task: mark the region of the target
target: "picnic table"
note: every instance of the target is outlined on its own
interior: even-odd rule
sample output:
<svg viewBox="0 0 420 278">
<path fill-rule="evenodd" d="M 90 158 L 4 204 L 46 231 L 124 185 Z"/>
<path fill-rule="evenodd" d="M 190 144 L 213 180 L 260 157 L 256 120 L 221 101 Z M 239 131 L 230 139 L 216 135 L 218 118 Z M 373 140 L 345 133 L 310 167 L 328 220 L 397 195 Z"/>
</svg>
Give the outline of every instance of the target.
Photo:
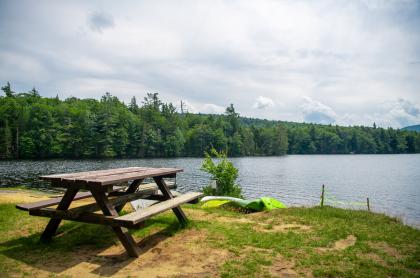
<svg viewBox="0 0 420 278">
<path fill-rule="evenodd" d="M 51 218 L 41 236 L 41 241 L 49 241 L 55 234 L 62 219 L 110 226 L 116 234 L 130 256 L 138 257 L 138 249 L 133 238 L 129 233 L 127 228 L 138 228 L 146 219 L 170 209 L 174 212 L 179 221 L 183 224 L 187 223 L 187 218 L 179 205 L 196 200 L 203 194 L 199 192 L 190 192 L 174 197 L 164 178 L 175 178 L 176 174 L 184 170 L 176 168 L 160 168 L 130 167 L 123 168 L 84 172 L 49 175 L 39 177 L 42 179 L 51 182 L 51 186 L 67 188 L 63 196 L 33 203 L 16 205 L 18 209 L 29 211 L 30 215 L 47 217 Z M 159 202 L 149 207 L 120 216 L 119 213 L 127 202 L 142 199 L 158 200 Z M 72 202 L 93 197 L 93 202 L 71 208 Z M 142 184 L 146 178 L 152 178 L 156 184 Z M 94 213 L 99 211 L 103 213 Z"/>
</svg>

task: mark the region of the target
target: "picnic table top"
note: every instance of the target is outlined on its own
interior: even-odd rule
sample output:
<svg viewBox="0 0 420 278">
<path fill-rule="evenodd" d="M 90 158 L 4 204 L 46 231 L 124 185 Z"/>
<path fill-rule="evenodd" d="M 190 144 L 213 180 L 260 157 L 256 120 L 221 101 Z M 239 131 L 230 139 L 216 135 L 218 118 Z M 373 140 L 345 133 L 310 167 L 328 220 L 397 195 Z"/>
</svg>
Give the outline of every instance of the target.
<svg viewBox="0 0 420 278">
<path fill-rule="evenodd" d="M 104 170 L 71 173 L 42 176 L 39 178 L 47 181 L 70 184 L 106 185 L 110 185 L 114 184 L 128 181 L 160 176 L 170 175 L 178 173 L 183 171 L 183 169 L 175 168 L 160 168 L 138 167 L 129 167 L 125 168 L 120 168 Z"/>
</svg>

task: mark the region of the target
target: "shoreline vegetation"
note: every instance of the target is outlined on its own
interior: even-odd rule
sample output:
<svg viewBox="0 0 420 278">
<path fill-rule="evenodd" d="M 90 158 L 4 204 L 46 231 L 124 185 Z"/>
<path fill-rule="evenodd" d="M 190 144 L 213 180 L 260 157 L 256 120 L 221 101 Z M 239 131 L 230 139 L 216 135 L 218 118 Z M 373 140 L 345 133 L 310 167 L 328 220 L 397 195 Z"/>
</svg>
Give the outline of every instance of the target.
<svg viewBox="0 0 420 278">
<path fill-rule="evenodd" d="M 54 161 L 67 160 L 71 161 L 76 160 L 74 161 L 81 160 L 98 160 L 103 161 L 119 159 L 126 159 L 130 160 L 143 159 L 175 159 L 180 158 L 178 159 L 199 158 L 203 159 L 203 155 L 201 156 L 187 156 L 165 157 L 105 157 L 82 157 L 78 158 L 70 157 L 69 158 L 65 157 L 57 157 L 35 158 L 18 158 L 0 159 L 0 161 L 50 161 L 48 160 Z M 267 158 L 284 157 L 289 155 L 294 156 L 327 156 L 344 155 L 342 156 L 365 155 L 416 155 L 420 153 L 393 153 L 395 154 L 387 153 L 382 153 L 378 154 L 378 153 L 373 154 L 369 153 L 363 153 L 359 154 L 351 153 L 336 153 L 334 154 L 287 154 L 275 156 L 260 155 L 238 156 L 227 156 L 229 159 L 234 158 Z"/>
<path fill-rule="evenodd" d="M 349 127 L 265 120 L 240 117 L 231 103 L 223 115 L 199 114 L 188 113 L 183 103 L 179 112 L 173 103 L 163 103 L 159 98 L 157 93 L 148 93 L 139 106 L 134 96 L 128 105 L 109 93 L 105 93 L 100 100 L 90 99 L 80 99 L 73 97 L 62 100 L 58 96 L 52 98 L 42 97 L 35 88 L 28 92 L 20 93 L 13 91 L 9 83 L 2 87 L 3 93 L 0 97 L 0 159 L 93 158 L 152 158 L 175 157 L 201 157 L 212 148 L 227 153 L 228 157 L 247 156 L 275 156 L 287 154 L 377 154 L 420 153 L 420 132 L 386 128 L 358 126 Z"/>
<path fill-rule="evenodd" d="M 59 229 L 58 236 L 49 244 L 40 243 L 39 236 L 49 219 L 30 216 L 14 207 L 16 203 L 37 201 L 53 196 L 42 192 L 22 190 L 0 190 L 0 268 L 4 277 L 88 277 L 109 276 L 128 277 L 132 276 L 159 277 L 187 276 L 256 277 L 418 277 L 420 273 L 420 230 L 404 225 L 397 219 L 371 212 L 327 207 L 297 207 L 247 214 L 221 209 L 202 209 L 199 204 L 182 206 L 191 221 L 186 228 L 181 229 L 174 215 L 170 212 L 148 219 L 142 229 L 130 230 L 141 250 L 140 258 L 130 260 L 117 239 L 108 227 L 64 221 Z"/>
</svg>

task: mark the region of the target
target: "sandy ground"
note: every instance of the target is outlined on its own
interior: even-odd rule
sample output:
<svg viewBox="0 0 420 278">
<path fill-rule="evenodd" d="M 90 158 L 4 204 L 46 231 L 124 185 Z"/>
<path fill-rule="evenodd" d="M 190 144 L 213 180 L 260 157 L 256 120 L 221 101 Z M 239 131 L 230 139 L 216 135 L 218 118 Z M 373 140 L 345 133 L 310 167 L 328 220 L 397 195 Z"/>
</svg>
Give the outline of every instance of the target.
<svg viewBox="0 0 420 278">
<path fill-rule="evenodd" d="M 228 251 L 209 248 L 203 241 L 207 235 L 203 232 L 191 230 L 179 233 L 172 237 L 167 238 L 159 233 L 140 241 L 138 245 L 141 251 L 139 258 L 131 258 L 127 256 L 124 249 L 120 244 L 111 246 L 99 253 L 92 252 L 86 248 L 82 248 L 73 254 L 69 260 L 52 262 L 35 269 L 33 265 L 29 266 L 27 270 L 39 277 L 49 277 L 53 273 L 60 276 L 81 277 L 96 277 L 100 276 L 115 277 L 198 277 L 217 276 L 217 268 L 229 255 Z"/>
</svg>

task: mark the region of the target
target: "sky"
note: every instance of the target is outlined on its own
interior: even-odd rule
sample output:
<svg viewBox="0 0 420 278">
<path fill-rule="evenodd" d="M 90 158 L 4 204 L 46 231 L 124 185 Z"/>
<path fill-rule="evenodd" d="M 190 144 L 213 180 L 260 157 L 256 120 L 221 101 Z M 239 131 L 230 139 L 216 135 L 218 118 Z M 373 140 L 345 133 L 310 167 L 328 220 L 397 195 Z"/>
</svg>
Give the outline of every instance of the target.
<svg viewBox="0 0 420 278">
<path fill-rule="evenodd" d="M 178 108 L 181 100 L 185 102 L 190 112 L 222 113 L 231 102 L 242 116 L 290 121 L 346 125 L 372 125 L 374 121 L 379 126 L 397 128 L 420 123 L 420 0 L 377 1 L 299 1 L 211 0 L 205 1 L 10 1 L 0 0 L 0 84 L 10 82 L 13 89 L 20 92 L 29 91 L 34 87 L 44 96 L 99 98 L 107 91 L 128 103 L 133 95 L 140 103 L 147 92 L 158 93 L 164 102 L 173 102 Z"/>
</svg>

